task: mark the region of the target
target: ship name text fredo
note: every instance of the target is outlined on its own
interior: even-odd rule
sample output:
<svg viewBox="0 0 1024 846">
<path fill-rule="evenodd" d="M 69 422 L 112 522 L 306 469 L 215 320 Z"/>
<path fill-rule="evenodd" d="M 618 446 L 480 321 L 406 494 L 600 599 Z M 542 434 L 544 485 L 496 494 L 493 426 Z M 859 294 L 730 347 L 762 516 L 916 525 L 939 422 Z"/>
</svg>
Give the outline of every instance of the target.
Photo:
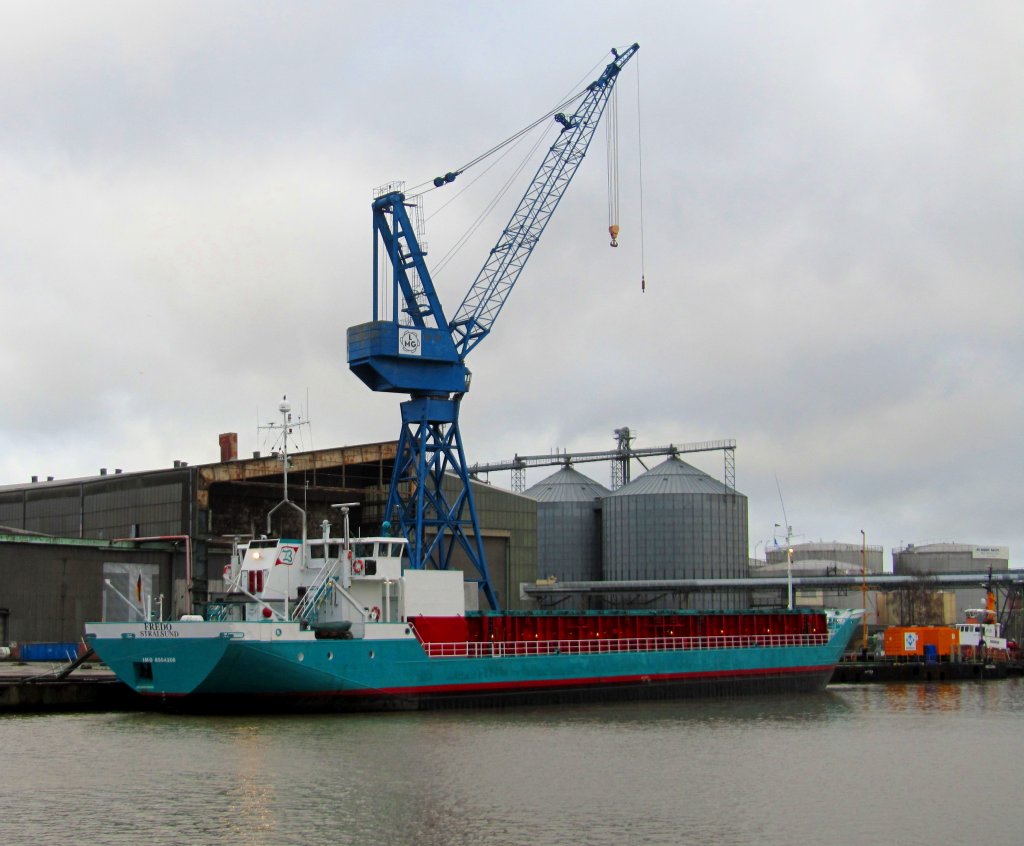
<svg viewBox="0 0 1024 846">
<path fill-rule="evenodd" d="M 143 629 L 139 636 L 153 638 L 178 638 L 180 634 L 171 623 L 161 622 L 148 622 L 143 624 Z"/>
</svg>

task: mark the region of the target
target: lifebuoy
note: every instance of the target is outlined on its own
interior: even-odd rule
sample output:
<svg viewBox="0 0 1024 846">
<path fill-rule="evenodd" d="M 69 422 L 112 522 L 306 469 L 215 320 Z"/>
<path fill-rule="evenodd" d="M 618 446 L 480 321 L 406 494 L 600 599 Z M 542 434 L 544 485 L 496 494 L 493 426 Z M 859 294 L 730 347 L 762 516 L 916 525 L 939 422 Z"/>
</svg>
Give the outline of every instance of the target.
<svg viewBox="0 0 1024 846">
<path fill-rule="evenodd" d="M 364 569 L 364 565 L 362 560 L 356 559 L 352 565 L 352 569 L 354 574 L 362 574 Z"/>
<path fill-rule="evenodd" d="M 375 622 L 380 620 L 381 610 L 379 607 L 375 606 L 370 609 L 369 614 L 369 620 Z"/>
</svg>

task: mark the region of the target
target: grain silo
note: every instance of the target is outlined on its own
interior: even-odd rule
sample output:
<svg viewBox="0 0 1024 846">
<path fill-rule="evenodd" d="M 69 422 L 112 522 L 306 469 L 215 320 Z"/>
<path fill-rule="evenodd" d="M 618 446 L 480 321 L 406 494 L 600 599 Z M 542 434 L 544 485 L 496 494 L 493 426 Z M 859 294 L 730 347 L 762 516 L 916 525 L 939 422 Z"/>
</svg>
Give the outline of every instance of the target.
<svg viewBox="0 0 1024 846">
<path fill-rule="evenodd" d="M 604 499 L 602 520 L 603 574 L 604 580 L 708 579 L 741 578 L 747 575 L 748 556 L 747 497 L 673 456 Z M 697 608 L 746 607 L 748 600 L 740 591 L 690 597 L 688 605 Z M 671 596 L 647 606 L 680 606 L 682 597 Z"/>
<path fill-rule="evenodd" d="M 586 581 L 600 579 L 602 562 L 601 551 L 601 499 L 609 494 L 608 489 L 569 466 L 565 466 L 557 472 L 525 491 L 525 495 L 537 500 L 537 546 L 538 578 L 554 577 L 559 581 Z"/>
</svg>

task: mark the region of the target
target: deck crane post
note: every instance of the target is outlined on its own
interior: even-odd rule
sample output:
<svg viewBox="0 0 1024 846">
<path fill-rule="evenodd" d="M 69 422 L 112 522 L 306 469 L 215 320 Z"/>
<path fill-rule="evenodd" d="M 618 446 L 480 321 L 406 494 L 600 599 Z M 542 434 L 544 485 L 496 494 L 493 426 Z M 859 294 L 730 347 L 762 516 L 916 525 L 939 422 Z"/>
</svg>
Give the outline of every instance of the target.
<svg viewBox="0 0 1024 846">
<path fill-rule="evenodd" d="M 488 604 L 496 610 L 500 605 L 489 575 L 459 425 L 460 400 L 470 387 L 471 374 L 464 359 L 489 332 L 588 148 L 619 73 L 640 47 L 634 44 L 621 52 L 616 51 L 601 75 L 584 90 L 575 114 L 553 116 L 562 129 L 453 318 L 448 321 L 435 289 L 408 210 L 413 201 L 400 191 L 384 189 L 373 201 L 374 245 L 373 320 L 347 329 L 349 368 L 372 390 L 407 394 L 409 399 L 401 403 L 402 425 L 384 519 L 397 521 L 397 530 L 409 540 L 410 567 L 448 569 L 460 548 L 478 573 L 466 580 L 478 582 Z M 390 314 L 381 314 L 380 269 L 385 258 L 391 266 Z M 435 186 L 455 180 L 457 172 L 435 179 Z"/>
</svg>

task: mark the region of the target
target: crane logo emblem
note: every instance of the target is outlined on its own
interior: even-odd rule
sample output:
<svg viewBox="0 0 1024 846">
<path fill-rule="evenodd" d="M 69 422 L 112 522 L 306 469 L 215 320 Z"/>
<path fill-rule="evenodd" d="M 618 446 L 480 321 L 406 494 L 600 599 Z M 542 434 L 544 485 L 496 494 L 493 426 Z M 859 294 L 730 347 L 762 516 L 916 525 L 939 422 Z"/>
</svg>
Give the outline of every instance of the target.
<svg viewBox="0 0 1024 846">
<path fill-rule="evenodd" d="M 399 349 L 401 354 L 417 356 L 421 354 L 421 335 L 420 330 L 410 329 L 402 329 L 399 335 Z"/>
</svg>

